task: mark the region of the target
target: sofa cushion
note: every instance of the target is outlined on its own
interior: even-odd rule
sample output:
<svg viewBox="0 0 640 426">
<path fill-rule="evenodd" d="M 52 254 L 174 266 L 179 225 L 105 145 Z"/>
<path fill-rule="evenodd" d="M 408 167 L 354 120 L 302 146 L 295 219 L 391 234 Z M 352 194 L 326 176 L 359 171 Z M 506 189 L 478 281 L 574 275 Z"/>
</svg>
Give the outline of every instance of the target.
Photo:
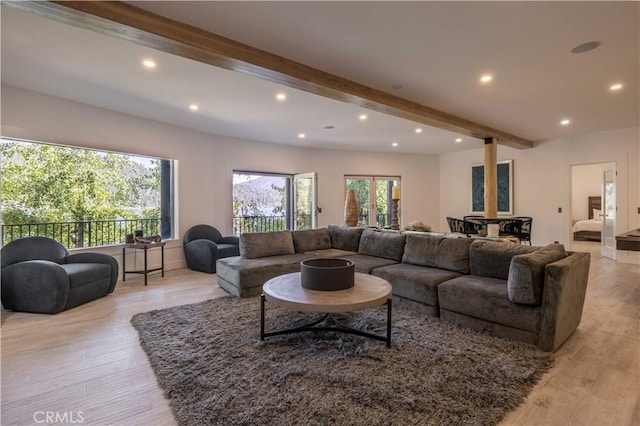
<svg viewBox="0 0 640 426">
<path fill-rule="evenodd" d="M 531 305 L 540 305 L 542 301 L 542 294 L 544 283 L 545 265 L 567 257 L 567 254 L 562 244 L 550 244 L 531 253 L 514 256 L 511 261 L 509 270 L 507 287 L 509 298 L 512 302 Z"/>
<path fill-rule="evenodd" d="M 325 228 L 319 228 L 321 229 L 300 230 L 291 232 L 293 240 L 294 248 L 296 253 L 302 253 L 315 250 L 331 249 L 331 239 L 327 229 Z"/>
<path fill-rule="evenodd" d="M 430 232 L 417 231 L 405 230 L 402 232 L 406 235 L 411 235 L 428 236 L 435 237 L 458 238 L 467 238 L 466 234 L 456 233 L 449 233 L 429 231 Z"/>
<path fill-rule="evenodd" d="M 432 306 L 438 306 L 437 287 L 443 282 L 462 275 L 459 273 L 436 268 L 432 268 L 403 263 L 376 268 L 372 271 L 372 275 L 377 276 L 386 280 L 392 285 L 393 291 L 393 295 L 398 296 Z"/>
<path fill-rule="evenodd" d="M 357 252 L 359 247 L 361 237 L 364 230 L 362 227 L 330 225 L 327 227 L 331 240 L 331 244 L 332 248 L 349 251 Z"/>
<path fill-rule="evenodd" d="M 393 260 L 400 262 L 402 259 L 405 241 L 405 235 L 394 232 L 382 232 L 369 228 L 364 231 L 360 240 L 360 244 L 358 249 L 358 253 Z"/>
<path fill-rule="evenodd" d="M 69 279 L 69 287 L 74 288 L 88 284 L 103 279 L 110 280 L 111 276 L 111 265 L 98 263 L 70 263 L 59 265 L 67 272 Z"/>
<path fill-rule="evenodd" d="M 361 273 L 370 274 L 376 268 L 399 263 L 394 260 L 378 257 L 360 254 L 356 254 L 345 258 L 355 263 L 355 271 Z"/>
<path fill-rule="evenodd" d="M 253 259 L 271 256 L 293 254 L 295 254 L 295 251 L 291 231 L 277 231 L 273 232 L 253 233 L 243 233 L 240 237 L 240 255 L 246 259 Z"/>
<path fill-rule="evenodd" d="M 320 258 L 335 258 L 354 255 L 358 253 L 355 252 L 337 249 L 331 248 L 329 249 L 317 250 L 304 252 L 306 253 Z"/>
<path fill-rule="evenodd" d="M 472 240 L 467 238 L 450 238 L 438 236 L 407 234 L 402 261 L 404 263 L 439 268 L 462 273 L 469 273 L 469 250 Z"/>
<path fill-rule="evenodd" d="M 300 262 L 306 259 L 312 258 L 312 256 L 305 254 L 295 254 L 255 259 L 247 259 L 240 257 L 232 257 L 219 259 L 216 264 L 218 277 L 234 285 L 240 289 L 246 289 L 256 287 L 260 287 L 268 280 L 276 276 L 300 271 Z"/>
<path fill-rule="evenodd" d="M 507 280 L 512 257 L 516 255 L 524 254 L 532 252 L 540 247 L 519 245 L 493 241 L 480 240 L 476 240 L 471 244 L 469 254 L 470 270 L 470 274 L 480 276 Z"/>
<path fill-rule="evenodd" d="M 508 297 L 506 280 L 470 275 L 464 275 L 441 283 L 438 287 L 438 301 L 441 309 L 458 313 L 495 323 L 533 332 L 537 332 L 541 308 L 532 306 L 512 303 Z"/>
</svg>

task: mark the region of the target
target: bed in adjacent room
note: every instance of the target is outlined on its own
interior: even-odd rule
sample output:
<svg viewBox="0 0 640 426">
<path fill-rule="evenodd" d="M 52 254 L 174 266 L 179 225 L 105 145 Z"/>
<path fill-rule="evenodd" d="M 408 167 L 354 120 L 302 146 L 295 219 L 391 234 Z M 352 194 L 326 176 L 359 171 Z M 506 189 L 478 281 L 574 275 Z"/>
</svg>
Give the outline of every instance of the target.
<svg viewBox="0 0 640 426">
<path fill-rule="evenodd" d="M 602 220 L 603 216 L 601 205 L 601 196 L 588 196 L 588 204 L 589 208 L 588 211 L 589 219 L 576 221 L 572 227 L 573 239 L 577 241 L 601 241 Z"/>
</svg>

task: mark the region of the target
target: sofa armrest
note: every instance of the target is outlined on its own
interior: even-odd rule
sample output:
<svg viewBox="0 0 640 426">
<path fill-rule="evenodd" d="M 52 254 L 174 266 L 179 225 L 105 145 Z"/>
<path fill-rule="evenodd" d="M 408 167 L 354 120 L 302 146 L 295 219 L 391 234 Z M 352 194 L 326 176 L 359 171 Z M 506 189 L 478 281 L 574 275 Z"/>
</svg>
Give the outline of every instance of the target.
<svg viewBox="0 0 640 426">
<path fill-rule="evenodd" d="M 18 311 L 40 313 L 56 313 L 61 311 L 65 308 L 69 291 L 69 284 L 68 275 L 62 267 L 54 262 L 43 260 L 33 260 L 16 263 L 3 268 L 1 272 L 1 299 L 4 307 L 11 310 Z"/>
<path fill-rule="evenodd" d="M 565 258 L 546 265 L 544 283 L 542 309 L 538 346 L 547 351 L 555 351 L 577 328 L 581 320 L 589 275 L 590 253 L 574 252 Z"/>
<path fill-rule="evenodd" d="M 218 247 L 214 242 L 204 239 L 197 239 L 184 244 L 183 248 L 186 262 L 189 269 L 209 273 L 215 273 L 216 271 L 215 267 L 218 256 Z"/>
<path fill-rule="evenodd" d="M 225 237 L 222 237 L 219 242 L 222 244 L 228 244 L 239 245 L 239 237 L 233 236 L 229 236 Z"/>
<path fill-rule="evenodd" d="M 111 293 L 114 291 L 119 274 L 119 267 L 116 260 L 113 256 L 103 253 L 88 252 L 84 253 L 71 254 L 65 257 L 65 263 L 94 263 L 109 264 L 111 267 L 111 278 L 109 288 L 107 293 Z"/>
</svg>

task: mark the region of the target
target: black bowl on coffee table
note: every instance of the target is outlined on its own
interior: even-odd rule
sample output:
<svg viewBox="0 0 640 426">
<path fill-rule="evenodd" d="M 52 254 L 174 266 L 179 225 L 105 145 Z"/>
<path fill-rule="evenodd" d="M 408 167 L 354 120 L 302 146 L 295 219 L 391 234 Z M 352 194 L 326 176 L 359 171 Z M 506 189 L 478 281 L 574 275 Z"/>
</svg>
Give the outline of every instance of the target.
<svg viewBox="0 0 640 426">
<path fill-rule="evenodd" d="M 334 291 L 347 289 L 354 286 L 354 281 L 355 267 L 353 262 L 345 259 L 308 259 L 301 262 L 301 286 L 309 290 Z"/>
</svg>

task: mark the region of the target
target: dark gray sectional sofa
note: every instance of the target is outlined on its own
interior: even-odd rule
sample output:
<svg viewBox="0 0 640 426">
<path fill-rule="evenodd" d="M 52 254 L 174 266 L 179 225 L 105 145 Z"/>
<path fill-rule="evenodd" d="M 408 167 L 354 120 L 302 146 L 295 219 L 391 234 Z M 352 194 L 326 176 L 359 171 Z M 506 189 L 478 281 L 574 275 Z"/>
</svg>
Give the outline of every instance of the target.
<svg viewBox="0 0 640 426">
<path fill-rule="evenodd" d="M 345 257 L 354 262 L 356 271 L 382 277 L 392 285 L 394 306 L 408 307 L 466 327 L 487 332 L 494 335 L 532 343 L 547 351 L 555 351 L 575 330 L 580 323 L 588 279 L 590 257 L 588 253 L 566 252 L 561 244 L 553 244 L 543 247 L 524 246 L 484 240 L 476 240 L 432 233 L 400 233 L 331 225 L 327 228 L 311 230 L 244 234 L 240 237 L 240 256 L 221 259 L 217 262 L 218 284 L 232 295 L 243 297 L 258 295 L 267 280 L 278 275 L 300 271 L 300 261 L 311 258 Z"/>
</svg>

